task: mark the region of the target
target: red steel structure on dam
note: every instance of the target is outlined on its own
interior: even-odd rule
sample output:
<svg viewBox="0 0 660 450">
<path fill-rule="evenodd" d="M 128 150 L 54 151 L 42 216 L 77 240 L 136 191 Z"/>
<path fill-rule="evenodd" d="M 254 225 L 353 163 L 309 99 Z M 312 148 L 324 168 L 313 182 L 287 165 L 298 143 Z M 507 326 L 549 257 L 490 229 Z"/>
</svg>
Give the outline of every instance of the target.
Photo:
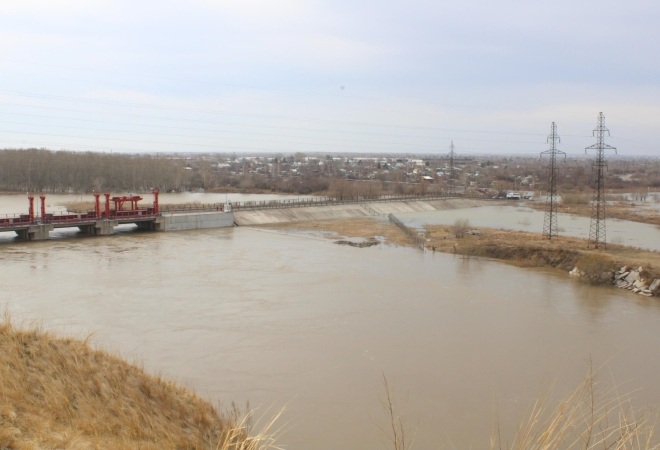
<svg viewBox="0 0 660 450">
<path fill-rule="evenodd" d="M 85 213 L 69 213 L 55 214 L 46 212 L 46 195 L 40 195 L 40 215 L 35 214 L 34 195 L 28 194 L 29 208 L 29 213 L 17 215 L 10 217 L 0 217 L 0 231 L 15 231 L 19 237 L 28 240 L 39 240 L 48 239 L 49 232 L 56 228 L 78 227 L 82 232 L 91 235 L 108 235 L 112 233 L 115 226 L 122 224 L 135 224 L 142 230 L 157 230 L 157 220 L 159 216 L 158 190 L 153 189 L 154 200 L 152 207 L 142 208 L 137 204 L 143 197 L 135 195 L 110 197 L 110 193 L 103 194 L 105 198 L 103 211 L 101 207 L 100 193 L 94 192 L 95 202 L 94 211 L 89 211 Z"/>
</svg>

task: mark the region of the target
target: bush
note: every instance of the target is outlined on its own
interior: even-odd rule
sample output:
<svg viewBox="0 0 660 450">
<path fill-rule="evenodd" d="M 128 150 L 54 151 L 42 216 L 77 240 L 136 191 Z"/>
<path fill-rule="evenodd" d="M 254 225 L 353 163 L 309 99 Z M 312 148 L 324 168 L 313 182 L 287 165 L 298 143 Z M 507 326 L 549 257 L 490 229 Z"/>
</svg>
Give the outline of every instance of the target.
<svg viewBox="0 0 660 450">
<path fill-rule="evenodd" d="M 610 276 L 615 267 L 615 263 L 610 259 L 602 255 L 594 253 L 589 253 L 580 257 L 576 264 L 580 272 L 584 273 L 584 277 L 593 283 L 597 284 L 606 282 L 611 280 Z"/>
<path fill-rule="evenodd" d="M 454 223 L 451 228 L 453 235 L 457 238 L 463 238 L 465 234 L 468 230 L 470 226 L 468 219 L 456 219 Z"/>
<path fill-rule="evenodd" d="M 589 194 L 571 193 L 569 194 L 563 194 L 561 197 L 561 203 L 565 205 L 588 205 L 591 199 Z"/>
</svg>

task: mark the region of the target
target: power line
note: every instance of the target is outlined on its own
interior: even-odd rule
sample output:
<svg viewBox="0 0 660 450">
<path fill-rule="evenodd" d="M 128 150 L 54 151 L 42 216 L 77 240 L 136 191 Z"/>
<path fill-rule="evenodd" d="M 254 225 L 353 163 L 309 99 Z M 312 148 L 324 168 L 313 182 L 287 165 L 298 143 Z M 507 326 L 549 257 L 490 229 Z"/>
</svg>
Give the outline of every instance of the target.
<svg viewBox="0 0 660 450">
<path fill-rule="evenodd" d="M 229 115 L 241 117 L 249 117 L 267 119 L 276 119 L 291 120 L 305 122 L 312 122 L 369 127 L 378 127 L 390 129 L 402 129 L 436 131 L 444 131 L 486 134 L 514 135 L 527 136 L 538 136 L 538 133 L 529 133 L 494 131 L 485 130 L 441 128 L 426 126 L 414 126 L 398 125 L 390 123 L 380 123 L 336 120 L 271 114 L 247 113 L 243 113 L 226 110 L 219 110 L 195 108 L 187 108 L 158 105 L 153 105 L 141 103 L 121 102 L 106 100 L 97 100 L 74 97 L 58 96 L 43 94 L 16 92 L 0 90 L 0 94 L 22 97 L 33 98 L 48 100 L 56 100 L 89 104 L 96 104 L 137 108 L 153 109 L 167 111 L 200 113 L 224 115 Z M 40 107 L 36 106 L 28 105 L 28 107 Z"/>
<path fill-rule="evenodd" d="M 189 113 L 176 117 L 161 117 L 117 112 L 93 111 L 86 109 L 77 109 L 55 108 L 50 106 L 28 105 L 17 105 L 22 108 L 35 108 L 78 112 L 84 114 L 104 114 L 153 120 L 218 124 L 217 120 L 203 120 L 190 118 L 191 114 L 217 114 L 239 117 L 321 123 L 325 125 L 345 125 L 364 128 L 362 130 L 318 127 L 309 128 L 301 124 L 299 127 L 252 123 L 242 123 L 238 120 L 227 123 L 234 126 L 325 133 L 327 137 L 323 136 L 298 136 L 286 134 L 264 133 L 263 131 L 245 132 L 246 136 L 275 136 L 291 139 L 309 139 L 314 140 L 309 146 L 327 147 L 336 141 L 338 147 L 365 148 L 358 144 L 372 146 L 367 151 L 389 151 L 380 147 L 399 147 L 391 150 L 404 152 L 409 150 L 420 151 L 434 147 L 430 140 L 437 140 L 440 132 L 463 133 L 470 133 L 486 135 L 519 136 L 538 136 L 538 133 L 505 132 L 475 129 L 445 128 L 418 126 L 394 125 L 390 123 L 370 123 L 366 122 L 315 118 L 304 118 L 286 115 L 247 113 L 197 108 L 182 108 L 159 105 L 125 102 L 120 102 L 18 92 L 0 91 L 5 94 L 28 98 L 41 98 L 48 101 L 82 102 L 88 104 L 112 105 L 127 108 L 146 108 L 156 110 Z M 333 134 L 395 137 L 399 139 L 414 139 L 418 142 L 398 142 L 367 139 L 353 139 L 328 136 Z M 129 124 L 124 122 L 113 123 L 123 125 L 152 127 L 171 130 L 218 131 L 205 129 L 142 123 L 136 121 Z M 506 144 L 529 144 L 533 142 L 523 140 L 497 139 L 463 138 L 464 141 L 483 142 Z M 76 120 L 90 122 L 109 123 L 113 122 L 89 119 L 89 115 L 85 118 L 66 118 L 34 114 L 30 116 L 66 120 Z M 124 130 L 108 130 L 51 124 L 52 127 L 101 131 L 112 133 L 130 133 Z M 469 150 L 502 153 L 510 150 L 501 145 L 494 148 L 463 147 Z M 419 135 L 382 133 L 373 129 L 377 128 L 392 130 L 405 130 L 420 131 Z M 179 133 L 167 133 L 147 132 L 146 134 L 192 139 L 198 137 Z M 153 142 L 137 138 L 134 143 L 154 143 L 172 145 L 197 145 L 188 143 Z M 108 140 L 102 137 L 76 136 L 80 138 Z M 304 142 L 286 142 L 294 146 L 306 145 Z M 226 133 L 240 133 L 232 129 L 222 131 Z M 290 151 L 287 149 L 278 149 L 271 148 L 270 151 Z M 48 134 L 35 132 L 31 134 L 44 136 Z M 7 132 L 18 134 L 18 130 L 7 130 Z M 236 137 L 248 142 L 250 138 Z M 296 151 L 315 151 L 311 148 Z M 114 139 L 118 141 L 131 142 L 124 139 Z M 12 113 L 18 115 L 31 115 L 23 113 Z M 61 137 L 77 137 L 73 136 L 54 135 Z M 220 139 L 234 139 L 229 136 Z M 46 124 L 34 124 L 42 127 Z M 276 141 L 268 142 L 277 145 Z M 7 106 L 12 104 L 2 103 Z"/>
<path fill-rule="evenodd" d="M 227 88 L 234 88 L 287 93 L 287 94 L 308 95 L 320 97 L 330 97 L 335 98 L 338 94 L 331 92 L 323 92 L 308 90 L 280 88 L 276 89 L 253 85 L 203 80 L 175 78 L 160 75 L 158 76 L 139 74 L 137 78 L 144 80 L 157 80 L 187 85 L 189 84 L 213 86 L 221 86 Z M 113 75 L 113 78 L 120 77 L 136 78 L 134 73 L 102 70 L 85 67 L 76 67 L 63 65 L 47 64 L 39 62 L 11 60 L 7 60 L 6 63 L 22 64 L 62 69 L 72 71 L 76 73 L 84 72 L 95 73 L 106 75 Z M 438 107 L 467 108 L 478 110 L 483 110 L 484 105 L 478 104 L 461 104 L 453 103 L 431 102 L 427 100 L 412 100 L 406 99 L 407 103 Z M 347 94 L 342 90 L 341 98 L 364 100 L 381 103 L 389 101 L 380 97 L 364 95 Z M 125 88 L 135 88 L 135 85 L 113 85 Z M 62 77 L 60 74 L 59 78 L 74 81 L 70 78 Z M 24 76 L 21 73 L 13 72 L 14 75 Z M 5 69 L 1 72 L 8 73 L 13 73 Z M 51 72 L 48 76 L 53 76 Z"/>
<path fill-rule="evenodd" d="M 153 120 L 183 122 L 216 125 L 223 125 L 263 129 L 289 130 L 324 133 L 340 133 L 344 135 L 359 135 L 403 139 L 437 139 L 437 137 L 405 134 L 380 133 L 365 131 L 337 130 L 327 129 L 278 126 L 262 124 L 254 124 L 226 121 L 163 117 L 146 117 Z M 0 113 L 15 116 L 23 116 L 62 120 L 74 120 L 80 122 L 88 122 L 146 127 L 162 128 L 170 130 L 209 131 L 217 131 L 217 129 L 186 127 L 171 125 L 163 125 L 135 122 L 124 122 L 74 117 L 51 116 L 47 115 L 10 112 Z M 144 116 L 132 114 L 106 112 L 82 109 L 59 108 L 53 107 L 39 106 L 39 109 L 83 113 L 87 115 L 94 114 L 117 116 L 128 118 L 132 117 L 143 119 Z M 524 141 L 477 138 L 461 138 L 465 141 L 506 143 L 507 144 L 531 144 L 536 141 Z M 444 129 L 439 128 L 432 131 L 449 132 L 459 132 L 490 133 L 487 131 Z M 22 105 L 6 103 L 3 105 L 22 107 Z M 265 134 L 261 133 L 250 132 L 252 134 Z M 435 143 L 427 145 L 435 147 Z"/>
<path fill-rule="evenodd" d="M 454 189 L 455 173 L 454 163 L 455 149 L 454 144 L 452 139 L 450 146 L 449 159 L 449 169 L 448 188 L 448 192 L 450 195 L 453 194 Z"/>
<path fill-rule="evenodd" d="M 311 145 L 317 145 L 322 141 L 330 141 L 340 143 L 346 143 L 345 146 L 352 147 L 361 147 L 353 144 L 362 144 L 384 146 L 397 146 L 401 148 L 415 147 L 421 150 L 426 149 L 430 150 L 436 146 L 431 143 L 418 142 L 384 141 L 330 137 L 321 137 L 260 132 L 252 131 L 225 130 L 170 126 L 107 121 L 92 119 L 75 119 L 76 121 L 130 126 L 148 127 L 172 130 L 181 130 L 210 133 L 235 134 L 242 135 L 286 138 L 298 140 L 298 143 L 304 143 L 299 140 L 308 140 Z M 43 124 L 28 122 L 3 121 L 3 124 L 35 126 L 53 128 L 102 132 L 109 133 L 130 133 L 142 135 L 165 136 L 180 138 L 201 138 L 225 140 L 229 139 L 254 140 L 243 136 L 233 137 L 208 136 L 150 131 L 140 131 L 123 129 L 113 129 L 75 126 L 56 124 Z M 60 117 L 31 114 L 16 113 L 16 115 L 60 120 Z M 423 136 L 400 136 L 392 135 L 392 137 L 429 140 Z M 465 139 L 469 141 L 503 142 L 497 140 L 475 139 Z M 261 128 L 250 124 L 249 127 Z M 321 133 L 325 130 L 316 130 Z M 509 143 L 514 141 L 503 141 Z"/>
</svg>

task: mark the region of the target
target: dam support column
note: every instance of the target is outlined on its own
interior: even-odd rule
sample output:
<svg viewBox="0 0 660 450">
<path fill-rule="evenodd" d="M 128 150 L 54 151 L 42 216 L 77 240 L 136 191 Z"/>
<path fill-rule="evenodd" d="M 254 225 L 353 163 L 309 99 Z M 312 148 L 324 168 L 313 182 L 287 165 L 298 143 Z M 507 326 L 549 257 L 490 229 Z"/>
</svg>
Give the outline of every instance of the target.
<svg viewBox="0 0 660 450">
<path fill-rule="evenodd" d="M 117 220 L 100 219 L 93 223 L 88 225 L 78 226 L 82 233 L 91 235 L 96 236 L 104 236 L 111 235 L 118 224 Z"/>
<path fill-rule="evenodd" d="M 46 197 L 42 194 L 39 198 L 40 198 L 40 204 L 41 208 L 40 209 L 40 214 L 41 220 L 42 222 L 46 221 L 47 218 L 46 213 L 46 206 L 45 201 Z"/>
<path fill-rule="evenodd" d="M 157 215 L 159 214 L 159 200 L 158 195 L 159 197 L 159 193 L 158 189 L 155 188 L 151 190 L 154 196 L 153 209 L 153 213 Z"/>
<path fill-rule="evenodd" d="M 118 220 L 109 220 L 100 220 L 96 222 L 94 226 L 95 232 L 94 234 L 98 236 L 104 236 L 109 235 L 113 233 L 114 229 L 118 224 Z"/>
<path fill-rule="evenodd" d="M 98 192 L 94 192 L 93 194 L 95 198 L 95 218 L 98 219 L 99 219 L 101 215 L 100 210 L 100 195 Z"/>
<path fill-rule="evenodd" d="M 110 214 L 110 194 L 111 193 L 108 192 L 104 193 L 105 201 L 105 209 L 104 213 L 106 218 L 109 218 Z"/>
<path fill-rule="evenodd" d="M 49 239 L 49 232 L 53 230 L 54 226 L 50 224 L 38 224 L 34 225 L 30 225 L 27 229 L 17 230 L 16 232 L 19 238 L 26 240 L 32 241 L 47 240 Z"/>
<path fill-rule="evenodd" d="M 29 205 L 29 219 L 30 223 L 33 223 L 35 221 L 34 204 L 34 196 L 32 195 L 28 195 Z"/>
<path fill-rule="evenodd" d="M 164 231 L 163 222 L 162 224 L 163 218 L 159 216 L 150 221 L 138 222 L 137 225 L 139 230 L 144 231 Z"/>
</svg>

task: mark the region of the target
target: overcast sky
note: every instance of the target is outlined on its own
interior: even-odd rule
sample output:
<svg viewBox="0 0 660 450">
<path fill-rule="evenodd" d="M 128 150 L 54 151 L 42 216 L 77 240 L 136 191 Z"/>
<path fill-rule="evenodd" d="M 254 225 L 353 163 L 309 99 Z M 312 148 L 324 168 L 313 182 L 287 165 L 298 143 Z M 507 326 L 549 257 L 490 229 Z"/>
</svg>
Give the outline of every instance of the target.
<svg viewBox="0 0 660 450">
<path fill-rule="evenodd" d="M 584 148 L 595 143 L 592 133 L 602 110 L 612 137 L 605 142 L 618 148 L 619 155 L 660 155 L 660 20 L 660 3 L 656 0 L 557 0 L 553 2 L 530 0 L 399 1 L 193 0 L 180 1 L 22 0 L 0 2 L 0 148 L 37 148 L 130 152 L 232 152 L 239 153 L 346 152 L 446 154 L 453 140 L 457 154 L 523 154 L 534 156 L 548 148 L 546 138 L 554 120 L 562 140 L 559 149 L 571 155 L 583 155 Z"/>
</svg>

